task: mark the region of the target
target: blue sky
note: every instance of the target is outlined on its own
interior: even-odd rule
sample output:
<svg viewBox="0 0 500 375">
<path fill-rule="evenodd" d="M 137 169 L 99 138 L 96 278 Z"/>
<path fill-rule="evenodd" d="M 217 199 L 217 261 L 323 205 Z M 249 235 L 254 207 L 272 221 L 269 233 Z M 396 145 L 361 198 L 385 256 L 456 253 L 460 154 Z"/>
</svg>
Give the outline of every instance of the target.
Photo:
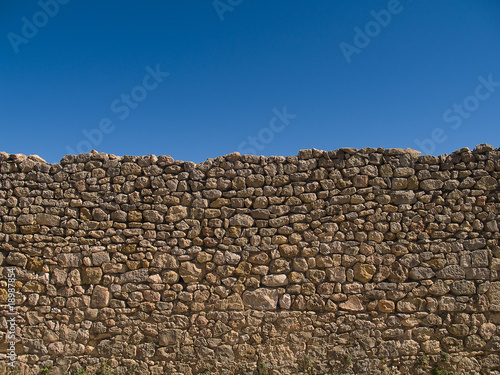
<svg viewBox="0 0 500 375">
<path fill-rule="evenodd" d="M 177 159 L 199 162 L 235 151 L 263 155 L 296 155 L 301 148 L 332 150 L 343 147 L 407 147 L 437 155 L 482 143 L 500 147 L 500 4 L 497 0 L 305 1 L 292 0 L 272 1 L 253 0 L 145 1 L 47 0 L 23 2 L 4 0 L 0 6 L 0 151 L 39 155 L 53 164 L 69 153 L 88 152 L 92 149 L 118 155 L 170 155 Z"/>
</svg>

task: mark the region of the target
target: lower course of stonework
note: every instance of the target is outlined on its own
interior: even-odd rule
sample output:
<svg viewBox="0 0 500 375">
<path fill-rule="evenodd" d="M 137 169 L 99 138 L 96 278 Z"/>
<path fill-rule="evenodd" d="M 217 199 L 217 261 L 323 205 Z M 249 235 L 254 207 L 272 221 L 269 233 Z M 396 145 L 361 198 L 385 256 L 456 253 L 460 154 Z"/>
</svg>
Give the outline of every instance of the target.
<svg viewBox="0 0 500 375">
<path fill-rule="evenodd" d="M 436 157 L 408 149 L 346 148 L 333 151 L 301 150 L 297 156 L 275 157 L 229 154 L 197 164 L 175 160 L 169 156 L 118 156 L 96 152 L 65 156 L 59 164 L 49 164 L 36 156 L 0 154 L 0 374 L 12 364 L 24 374 L 371 374 L 500 375 L 500 284 L 499 209 L 500 150 L 484 144 Z"/>
</svg>

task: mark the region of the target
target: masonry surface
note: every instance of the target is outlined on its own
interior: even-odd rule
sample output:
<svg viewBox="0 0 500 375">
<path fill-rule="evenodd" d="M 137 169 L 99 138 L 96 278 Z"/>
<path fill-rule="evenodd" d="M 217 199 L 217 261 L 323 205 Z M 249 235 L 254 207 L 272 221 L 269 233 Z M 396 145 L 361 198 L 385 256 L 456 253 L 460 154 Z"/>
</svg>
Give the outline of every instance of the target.
<svg viewBox="0 0 500 375">
<path fill-rule="evenodd" d="M 408 149 L 345 148 L 333 151 L 301 150 L 297 156 L 275 157 L 229 154 L 199 164 L 174 160 L 171 156 L 119 156 L 97 153 L 64 156 L 59 164 L 49 164 L 36 156 L 0 154 L 0 303 L 1 349 L 0 366 L 7 367 L 8 295 L 9 268 L 15 268 L 16 302 L 16 366 L 26 374 L 38 374 L 43 367 L 55 374 L 75 373 L 81 367 L 88 373 L 149 374 L 343 374 L 500 374 L 500 287 L 499 208 L 500 150 L 484 144 L 436 157 Z"/>
</svg>

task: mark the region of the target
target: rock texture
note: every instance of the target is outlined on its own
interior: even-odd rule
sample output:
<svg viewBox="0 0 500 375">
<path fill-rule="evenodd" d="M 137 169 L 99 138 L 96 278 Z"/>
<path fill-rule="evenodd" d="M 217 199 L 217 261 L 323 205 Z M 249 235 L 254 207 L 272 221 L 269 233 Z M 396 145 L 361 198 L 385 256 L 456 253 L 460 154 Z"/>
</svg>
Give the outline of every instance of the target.
<svg viewBox="0 0 500 375">
<path fill-rule="evenodd" d="M 500 151 L 484 144 L 471 151 L 466 148 L 438 157 L 402 149 L 346 148 L 333 151 L 303 150 L 296 156 L 276 157 L 230 154 L 197 164 L 175 160 L 169 156 L 123 156 L 95 153 L 65 156 L 59 164 L 48 164 L 36 156 L 0 154 L 0 286 L 2 353 L 6 353 L 8 267 L 16 269 L 17 359 L 25 374 L 38 374 L 42 367 L 51 365 L 55 374 L 85 368 L 90 373 L 106 366 L 117 374 L 199 374 L 203 373 L 266 374 L 427 374 L 431 373 L 476 374 L 500 374 L 500 285 L 499 208 Z M 0 367 L 8 364 L 3 356 Z"/>
</svg>

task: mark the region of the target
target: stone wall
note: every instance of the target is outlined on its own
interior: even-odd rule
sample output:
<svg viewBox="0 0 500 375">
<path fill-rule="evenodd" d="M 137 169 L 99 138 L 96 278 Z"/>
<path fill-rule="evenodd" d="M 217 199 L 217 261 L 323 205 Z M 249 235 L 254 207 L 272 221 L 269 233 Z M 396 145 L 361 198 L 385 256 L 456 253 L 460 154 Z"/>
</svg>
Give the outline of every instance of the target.
<svg viewBox="0 0 500 375">
<path fill-rule="evenodd" d="M 248 374 L 500 374 L 500 287 L 499 208 L 500 151 L 486 144 L 437 157 L 407 149 L 345 148 L 335 151 L 301 150 L 297 156 L 271 157 L 231 154 L 199 163 L 177 161 L 169 156 L 119 156 L 97 153 L 64 156 L 59 164 L 48 164 L 36 156 L 0 154 L 0 282 L 2 366 L 8 366 L 9 279 L 15 271 L 16 363 L 27 374 L 36 374 L 52 367 L 51 373 L 71 373 L 83 367 L 88 373 L 193 374 L 203 373 Z"/>
</svg>

